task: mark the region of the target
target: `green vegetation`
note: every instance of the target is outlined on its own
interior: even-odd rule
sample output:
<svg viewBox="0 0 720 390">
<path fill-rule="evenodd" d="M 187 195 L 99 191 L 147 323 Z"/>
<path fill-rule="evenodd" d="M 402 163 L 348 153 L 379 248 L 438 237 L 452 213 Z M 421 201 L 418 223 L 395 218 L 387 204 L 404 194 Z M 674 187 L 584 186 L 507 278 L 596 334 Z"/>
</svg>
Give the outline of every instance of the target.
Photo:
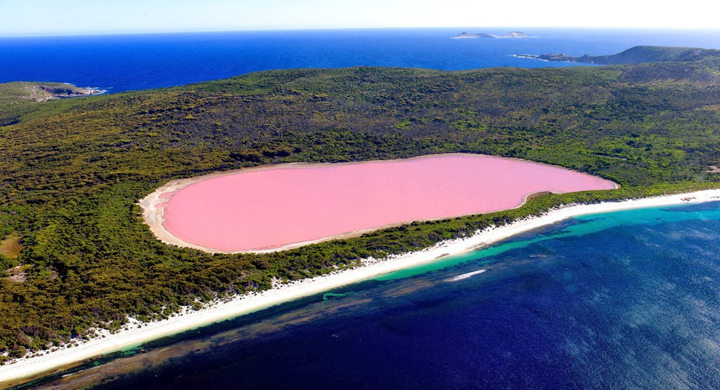
<svg viewBox="0 0 720 390">
<path fill-rule="evenodd" d="M 527 57 L 538 58 L 549 61 L 590 63 L 597 64 L 632 64 L 649 63 L 672 62 L 693 62 L 715 58 L 720 58 L 720 50 L 689 48 L 650 46 L 636 46 L 620 53 L 612 55 L 594 56 L 584 55 L 579 57 L 575 57 L 563 54 L 545 54 L 537 56 L 530 55 Z"/>
<path fill-rule="evenodd" d="M 37 103 L 47 101 L 51 99 L 86 96 L 100 93 L 97 91 L 77 87 L 70 84 L 62 83 L 42 82 L 12 82 L 10 83 L 0 83 L 0 126 L 7 126 L 13 124 L 18 123 L 20 117 L 29 115 L 34 112 L 43 111 L 43 115 L 50 115 L 53 111 L 48 111 L 46 106 L 28 103 L 33 102 Z"/>
<path fill-rule="evenodd" d="M 0 104 L 17 103 L 27 101 L 42 102 L 55 98 L 85 96 L 91 94 L 89 90 L 65 83 L 45 82 L 12 82 L 8 83 L 0 84 Z"/>
<path fill-rule="evenodd" d="M 20 244 L 22 237 L 16 234 L 9 234 L 4 240 L 0 241 L 0 255 L 4 256 L 11 259 L 14 259 L 18 257 L 22 249 L 22 245 Z"/>
<path fill-rule="evenodd" d="M 22 264 L 27 280 L 0 278 L 0 350 L 19 357 L 27 350 L 45 349 L 83 335 L 93 325 L 116 329 L 131 315 L 145 320 L 166 317 L 183 305 L 193 305 L 234 294 L 269 288 L 273 279 L 296 280 L 356 265 L 359 258 L 413 250 L 569 202 L 593 202 L 720 186 L 720 175 L 706 172 L 709 165 L 720 165 L 720 61 L 709 59 L 697 62 L 587 68 L 524 69 L 487 69 L 459 72 L 366 68 L 272 71 L 184 87 L 78 99 L 0 104 L 0 197 L 0 240 L 20 235 L 24 248 L 17 259 L 0 258 L 5 267 Z M 536 197 L 521 209 L 443 221 L 413 224 L 371 233 L 358 238 L 328 242 L 273 254 L 215 255 L 163 245 L 143 225 L 136 201 L 170 179 L 256 165 L 302 161 L 331 162 L 397 158 L 448 152 L 466 152 L 509 156 L 555 164 L 609 178 L 623 185 L 621 190 Z"/>
</svg>

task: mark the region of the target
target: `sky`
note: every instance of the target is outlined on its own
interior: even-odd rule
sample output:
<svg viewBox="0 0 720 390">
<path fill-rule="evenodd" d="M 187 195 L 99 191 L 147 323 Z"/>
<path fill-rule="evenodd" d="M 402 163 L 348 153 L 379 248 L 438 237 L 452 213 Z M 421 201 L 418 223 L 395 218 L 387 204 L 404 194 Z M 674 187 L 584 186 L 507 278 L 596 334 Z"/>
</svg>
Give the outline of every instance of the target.
<svg viewBox="0 0 720 390">
<path fill-rule="evenodd" d="M 716 29 L 720 28 L 716 13 L 709 0 L 686 0 L 679 2 L 638 1 L 634 0 L 607 0 L 592 2 L 559 0 L 286 0 L 0 0 L 0 36 L 71 35 L 127 33 L 268 30 L 352 28 L 452 27 L 506 27 L 510 28 L 539 27 L 675 28 Z"/>
</svg>

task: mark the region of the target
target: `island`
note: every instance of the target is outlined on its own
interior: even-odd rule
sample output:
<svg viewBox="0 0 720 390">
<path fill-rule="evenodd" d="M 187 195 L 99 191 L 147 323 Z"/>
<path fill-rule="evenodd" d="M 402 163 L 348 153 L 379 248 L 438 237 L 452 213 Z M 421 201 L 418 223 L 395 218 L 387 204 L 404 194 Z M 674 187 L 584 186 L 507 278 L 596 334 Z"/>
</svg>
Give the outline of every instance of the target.
<svg viewBox="0 0 720 390">
<path fill-rule="evenodd" d="M 649 63 L 536 69 L 492 68 L 451 72 L 421 69 L 362 67 L 338 69 L 294 69 L 269 71 L 172 88 L 36 102 L 32 99 L 0 98 L 0 333 L 0 383 L 5 386 L 47 371 L 77 366 L 80 360 L 282 302 L 473 248 L 576 215 L 622 209 L 717 200 L 720 182 L 720 104 L 720 59 L 713 50 L 656 48 L 642 51 L 664 53 Z M 427 155 L 493 156 L 533 162 L 614 183 L 618 188 L 580 188 L 588 191 L 569 192 L 550 188 L 501 210 L 479 210 L 402 222 L 360 234 L 265 253 L 214 253 L 167 244 L 156 237 L 144 220 L 141 201 L 170 182 L 282 164 L 342 164 L 413 159 Z M 371 189 L 379 181 L 349 183 Z M 415 191 L 431 191 L 433 186 L 424 184 Z"/>
<path fill-rule="evenodd" d="M 507 38 L 511 39 L 515 39 L 530 38 L 525 33 L 518 31 L 512 31 L 504 35 L 497 35 L 486 33 L 471 33 L 463 32 L 451 38 L 453 39 L 476 39 L 480 38 L 485 39 L 503 39 Z"/>
</svg>

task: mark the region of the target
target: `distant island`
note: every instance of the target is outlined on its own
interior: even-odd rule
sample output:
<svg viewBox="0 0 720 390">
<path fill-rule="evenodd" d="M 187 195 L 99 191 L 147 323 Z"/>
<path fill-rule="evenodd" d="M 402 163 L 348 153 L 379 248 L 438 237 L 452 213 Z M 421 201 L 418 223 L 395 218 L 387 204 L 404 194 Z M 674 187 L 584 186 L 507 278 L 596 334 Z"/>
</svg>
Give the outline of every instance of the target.
<svg viewBox="0 0 720 390">
<path fill-rule="evenodd" d="M 689 62 L 698 61 L 712 57 L 720 57 L 720 50 L 715 50 L 695 48 L 662 47 L 656 46 L 636 46 L 617 54 L 611 55 L 595 56 L 585 55 L 578 57 L 570 56 L 563 53 L 555 54 L 543 54 L 539 55 L 527 54 L 515 55 L 519 58 L 524 58 L 537 59 L 554 62 L 570 62 L 596 64 L 633 64 L 659 62 Z"/>
<path fill-rule="evenodd" d="M 514 38 L 512 39 L 521 38 L 530 38 L 525 33 L 518 31 L 512 31 L 502 36 L 486 33 L 478 33 L 474 34 L 463 32 L 452 38 L 453 39 L 474 39 L 483 38 L 483 39 L 487 38 L 491 39 Z"/>
</svg>

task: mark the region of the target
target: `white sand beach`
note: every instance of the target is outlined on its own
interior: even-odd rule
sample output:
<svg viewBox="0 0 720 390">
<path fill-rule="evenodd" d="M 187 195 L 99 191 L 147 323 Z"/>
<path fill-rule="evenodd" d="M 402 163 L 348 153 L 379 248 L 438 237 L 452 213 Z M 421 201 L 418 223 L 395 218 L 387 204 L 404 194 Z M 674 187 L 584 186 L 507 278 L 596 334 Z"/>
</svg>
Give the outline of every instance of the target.
<svg viewBox="0 0 720 390">
<path fill-rule="evenodd" d="M 113 334 L 102 332 L 100 336 L 73 347 L 65 348 L 38 356 L 20 359 L 14 362 L 0 366 L 0 383 L 34 375 L 107 353 L 123 349 L 165 336 L 174 334 L 283 303 L 382 275 L 406 268 L 434 261 L 441 257 L 458 254 L 492 244 L 512 236 L 577 216 L 632 209 L 697 203 L 720 200 L 720 189 L 616 202 L 610 202 L 588 205 L 571 205 L 552 210 L 541 216 L 526 218 L 505 226 L 486 229 L 466 238 L 446 241 L 424 250 L 391 257 L 385 260 L 365 259 L 361 267 L 286 285 L 280 285 L 268 291 L 248 296 L 242 296 L 226 302 L 219 302 L 197 311 L 188 310 L 167 320 L 140 325 L 136 321 L 129 329 Z"/>
</svg>

